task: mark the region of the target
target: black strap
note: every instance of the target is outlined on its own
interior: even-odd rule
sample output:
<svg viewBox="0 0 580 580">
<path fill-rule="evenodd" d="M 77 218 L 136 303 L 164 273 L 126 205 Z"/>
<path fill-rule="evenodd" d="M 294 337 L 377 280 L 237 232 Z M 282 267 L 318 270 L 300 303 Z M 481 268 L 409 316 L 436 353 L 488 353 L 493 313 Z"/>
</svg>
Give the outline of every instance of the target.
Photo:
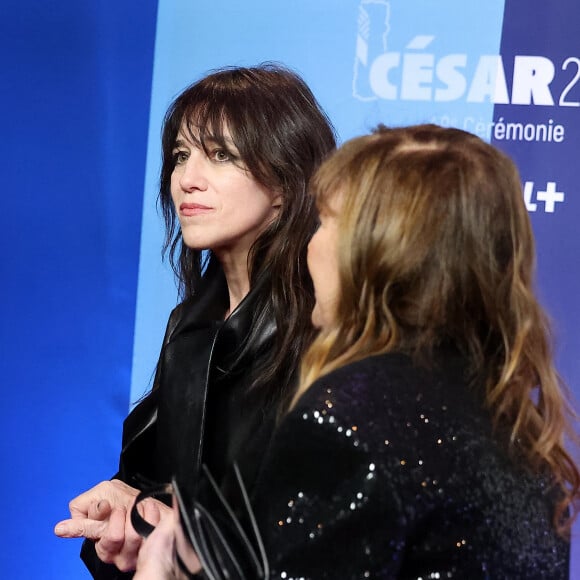
<svg viewBox="0 0 580 580">
<path fill-rule="evenodd" d="M 212 513 L 196 499 L 192 502 L 191 510 L 187 509 L 179 487 L 174 479 L 171 484 L 159 485 L 140 492 L 131 511 L 131 521 L 137 533 L 146 538 L 155 528 L 142 517 L 137 508 L 138 504 L 146 498 L 154 498 L 163 501 L 170 500 L 172 496 L 177 502 L 181 529 L 200 561 L 203 571 L 200 575 L 194 576 L 176 550 L 175 556 L 179 568 L 191 578 L 205 578 L 209 580 L 244 580 L 249 579 L 268 580 L 270 576 L 269 565 L 262 539 L 240 471 L 234 463 L 234 471 L 240 494 L 245 517 L 250 522 L 250 538 L 206 466 L 202 466 L 202 475 L 207 481 L 218 501 L 217 505 L 213 506 L 217 513 Z"/>
</svg>

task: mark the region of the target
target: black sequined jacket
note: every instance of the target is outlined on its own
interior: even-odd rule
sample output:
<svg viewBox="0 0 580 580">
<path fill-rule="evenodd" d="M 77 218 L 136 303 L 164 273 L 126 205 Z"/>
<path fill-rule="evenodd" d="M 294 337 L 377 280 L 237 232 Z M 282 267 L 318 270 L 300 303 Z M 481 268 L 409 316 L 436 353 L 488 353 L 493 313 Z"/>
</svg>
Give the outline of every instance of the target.
<svg viewBox="0 0 580 580">
<path fill-rule="evenodd" d="M 367 358 L 334 371 L 314 383 L 280 425 L 270 447 L 252 500 L 272 569 L 272 578 L 291 579 L 485 579 L 568 580 L 569 545 L 556 535 L 551 524 L 554 496 L 543 479 L 535 476 L 505 452 L 507 448 L 492 431 L 491 421 L 476 390 L 467 388 L 462 358 L 450 352 L 439 355 L 437 370 L 418 369 L 405 355 L 391 354 Z"/>
<path fill-rule="evenodd" d="M 225 467 L 234 460 L 254 432 L 260 432 L 266 446 L 274 421 L 274 413 L 268 414 L 268 403 L 263 399 L 263 390 L 247 391 L 250 371 L 272 347 L 276 329 L 276 323 L 256 307 L 256 300 L 269 282 L 268 275 L 263 276 L 228 319 L 223 321 L 229 298 L 225 278 L 220 267 L 216 265 L 202 278 L 202 286 L 195 296 L 176 307 L 169 318 L 152 390 L 132 411 L 124 422 L 122 445 L 118 473 L 114 476 L 139 489 L 170 481 L 174 476 L 187 495 L 194 496 L 201 461 L 207 464 L 218 481 L 223 477 Z M 101 562 L 96 554 L 93 542 L 84 540 L 81 557 L 94 578 L 111 580 L 131 578 L 133 573 L 122 573 L 114 566 Z M 250 485 L 258 463 L 244 461 L 244 480 Z M 252 440 L 254 448 L 258 450 L 260 441 Z"/>
</svg>

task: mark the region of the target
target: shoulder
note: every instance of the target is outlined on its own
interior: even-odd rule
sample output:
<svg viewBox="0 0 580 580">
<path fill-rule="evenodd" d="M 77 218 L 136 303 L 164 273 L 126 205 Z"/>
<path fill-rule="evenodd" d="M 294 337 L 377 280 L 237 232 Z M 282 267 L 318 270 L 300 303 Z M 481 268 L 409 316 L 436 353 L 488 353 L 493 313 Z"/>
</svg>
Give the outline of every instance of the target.
<svg viewBox="0 0 580 580">
<path fill-rule="evenodd" d="M 365 391 L 388 384 L 393 386 L 409 380 L 410 376 L 419 374 L 418 370 L 413 364 L 409 356 L 398 353 L 389 353 L 384 355 L 371 356 L 346 365 L 335 370 L 315 381 L 307 392 L 314 393 L 323 389 L 323 385 L 335 385 L 340 386 L 340 391 L 344 396 L 354 395 L 361 390 Z"/>
<path fill-rule="evenodd" d="M 478 406 L 468 389 L 464 371 L 465 365 L 463 360 L 455 356 L 446 357 L 433 366 L 422 366 L 415 363 L 409 356 L 399 353 L 388 353 L 382 355 L 372 356 L 344 366 L 322 377 L 313 383 L 296 405 L 296 411 L 312 408 L 320 409 L 332 405 L 333 412 L 348 418 L 381 423 L 406 421 L 409 413 L 415 415 L 418 408 L 428 409 L 431 413 L 450 407 L 459 407 L 467 411 L 477 413 Z"/>
<path fill-rule="evenodd" d="M 416 365 L 410 357 L 396 352 L 367 358 L 340 368 L 317 380 L 306 392 L 279 426 L 278 440 L 290 446 L 299 440 L 310 446 L 313 441 L 319 450 L 332 446 L 340 448 L 350 455 L 359 455 L 361 451 L 378 458 L 388 471 L 401 462 L 421 465 L 427 455 L 433 460 L 433 469 L 440 477 L 447 476 L 462 457 L 467 462 L 472 455 L 468 448 L 493 446 L 492 423 L 488 413 L 465 379 L 462 361 L 452 357 L 433 368 Z"/>
<path fill-rule="evenodd" d="M 304 393 L 295 406 L 281 421 L 277 429 L 275 441 L 278 451 L 282 448 L 307 450 L 315 456 L 324 455 L 328 449 L 340 449 L 344 456 L 361 458 L 361 455 L 374 454 L 378 449 L 384 454 L 385 441 L 390 441 L 397 446 L 406 446 L 409 439 L 400 436 L 411 427 L 424 431 L 418 423 L 418 402 L 424 391 L 433 391 L 432 384 L 434 380 L 428 371 L 416 367 L 408 356 L 397 354 L 387 354 L 367 358 L 344 366 L 320 378 Z M 395 450 L 391 443 L 390 451 Z"/>
</svg>

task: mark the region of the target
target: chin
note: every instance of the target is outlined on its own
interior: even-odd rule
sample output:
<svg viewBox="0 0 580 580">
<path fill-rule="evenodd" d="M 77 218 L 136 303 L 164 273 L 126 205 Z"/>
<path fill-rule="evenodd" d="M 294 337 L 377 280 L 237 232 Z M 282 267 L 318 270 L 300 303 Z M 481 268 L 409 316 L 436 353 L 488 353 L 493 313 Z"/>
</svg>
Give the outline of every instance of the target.
<svg viewBox="0 0 580 580">
<path fill-rule="evenodd" d="M 192 236 L 183 236 L 182 232 L 182 238 L 183 244 L 192 250 L 197 251 L 207 250 L 207 243 L 203 244 L 204 240 L 200 240 Z"/>
</svg>

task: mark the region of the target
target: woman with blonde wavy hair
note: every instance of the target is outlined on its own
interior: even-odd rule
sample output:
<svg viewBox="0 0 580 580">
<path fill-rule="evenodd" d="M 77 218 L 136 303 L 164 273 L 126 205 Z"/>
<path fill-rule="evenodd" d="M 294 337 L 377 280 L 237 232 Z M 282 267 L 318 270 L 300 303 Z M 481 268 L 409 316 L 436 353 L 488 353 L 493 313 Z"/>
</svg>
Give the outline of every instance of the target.
<svg viewBox="0 0 580 580">
<path fill-rule="evenodd" d="M 563 440 L 575 441 L 565 390 L 554 368 L 547 319 L 533 292 L 534 242 L 516 167 L 506 156 L 474 135 L 458 130 L 426 125 L 396 129 L 378 128 L 373 134 L 346 142 L 317 172 L 312 187 L 322 223 L 309 244 L 308 262 L 317 301 L 311 318 L 321 332 L 304 357 L 300 388 L 270 447 L 252 498 L 256 519 L 261 531 L 272 578 L 568 579 L 569 568 L 569 533 L 580 495 L 580 473 Z"/>
</svg>

